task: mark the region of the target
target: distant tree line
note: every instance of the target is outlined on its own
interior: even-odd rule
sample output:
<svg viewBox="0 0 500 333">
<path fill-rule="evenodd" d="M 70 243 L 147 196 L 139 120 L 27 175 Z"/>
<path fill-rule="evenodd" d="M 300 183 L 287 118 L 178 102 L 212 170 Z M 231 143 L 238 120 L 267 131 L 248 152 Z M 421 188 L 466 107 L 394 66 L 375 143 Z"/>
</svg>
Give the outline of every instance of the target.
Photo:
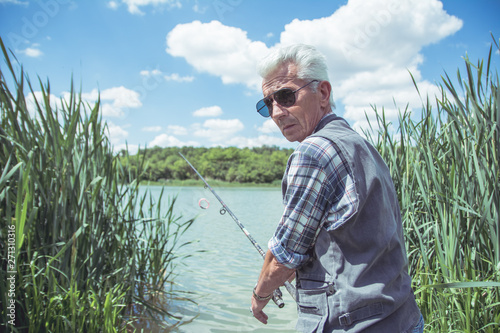
<svg viewBox="0 0 500 333">
<path fill-rule="evenodd" d="M 148 148 L 140 151 L 135 158 L 125 159 L 125 151 L 121 152 L 124 165 L 131 170 L 137 169 L 139 163 L 143 163 L 146 171 L 143 175 L 143 180 L 156 181 L 199 179 L 197 176 L 179 154 L 180 151 L 206 179 L 211 179 L 230 182 L 247 183 L 267 183 L 280 182 L 288 159 L 294 149 L 286 149 L 273 146 L 264 146 L 253 148 L 242 148 L 230 147 L 226 148 L 218 147 L 209 148 L 197 147 L 172 147 L 164 148 L 158 147 Z"/>
</svg>

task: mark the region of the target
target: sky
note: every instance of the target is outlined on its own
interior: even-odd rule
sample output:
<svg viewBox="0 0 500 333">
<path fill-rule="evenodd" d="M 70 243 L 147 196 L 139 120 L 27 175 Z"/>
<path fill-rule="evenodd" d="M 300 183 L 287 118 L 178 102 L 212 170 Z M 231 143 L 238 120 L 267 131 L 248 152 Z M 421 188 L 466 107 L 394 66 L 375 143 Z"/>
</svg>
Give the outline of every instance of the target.
<svg viewBox="0 0 500 333">
<path fill-rule="evenodd" d="M 359 132 L 369 127 L 366 118 L 374 119 L 373 106 L 385 112 L 387 120 L 397 121 L 398 111 L 408 107 L 417 118 L 423 103 L 412 81 L 413 75 L 422 96 L 438 94 L 442 75 L 447 73 L 454 79 L 458 69 L 464 70 L 464 56 L 468 56 L 474 63 L 487 57 L 493 38 L 500 39 L 500 0 L 323 0 L 302 1 L 286 0 L 144 0 L 82 1 L 60 0 L 0 0 L 0 36 L 8 48 L 14 53 L 35 86 L 35 96 L 39 96 L 38 76 L 44 82 L 50 81 L 51 105 L 60 108 L 60 101 L 68 96 L 72 81 L 84 100 L 92 105 L 100 95 L 103 120 L 107 122 L 111 141 L 116 151 L 128 147 L 133 154 L 138 148 L 182 146 L 209 147 L 217 146 L 258 147 L 263 145 L 293 148 L 297 143 L 287 142 L 271 119 L 262 117 L 256 112 L 255 103 L 262 98 L 261 80 L 256 71 L 257 62 L 272 50 L 283 45 L 301 43 L 313 45 L 326 56 L 336 108 L 334 112 L 343 117 Z M 500 61 L 499 52 L 494 52 L 493 59 L 495 71 Z M 6 73 L 6 66 L 2 60 L 0 67 Z"/>
</svg>

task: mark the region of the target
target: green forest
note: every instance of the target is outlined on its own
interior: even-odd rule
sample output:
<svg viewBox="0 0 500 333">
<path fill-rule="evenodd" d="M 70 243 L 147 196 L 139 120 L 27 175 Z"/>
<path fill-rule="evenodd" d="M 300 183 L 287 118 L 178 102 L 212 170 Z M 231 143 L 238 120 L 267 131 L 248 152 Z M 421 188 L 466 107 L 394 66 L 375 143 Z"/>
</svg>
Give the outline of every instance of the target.
<svg viewBox="0 0 500 333">
<path fill-rule="evenodd" d="M 181 148 L 175 147 L 163 148 L 157 147 L 140 150 L 136 156 L 130 157 L 123 150 L 121 154 L 122 164 L 127 168 L 134 170 L 138 169 L 139 164 L 144 163 L 144 169 L 143 180 L 163 183 L 167 183 L 173 180 L 181 180 L 198 179 L 198 177 L 185 161 L 180 157 L 179 152 L 185 156 L 205 178 L 220 181 L 240 183 L 271 184 L 279 184 L 281 180 L 289 155 L 293 152 L 293 149 L 285 149 L 274 146 L 264 146 L 262 147 L 241 149 L 234 147 L 223 148 L 221 147 L 205 148 L 185 147 Z"/>
</svg>

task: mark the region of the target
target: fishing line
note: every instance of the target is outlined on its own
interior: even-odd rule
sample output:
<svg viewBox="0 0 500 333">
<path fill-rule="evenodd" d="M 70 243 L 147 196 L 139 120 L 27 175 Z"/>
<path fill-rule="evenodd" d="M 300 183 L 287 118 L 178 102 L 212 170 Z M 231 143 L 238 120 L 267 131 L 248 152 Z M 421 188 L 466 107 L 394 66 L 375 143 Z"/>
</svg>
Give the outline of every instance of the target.
<svg viewBox="0 0 500 333">
<path fill-rule="evenodd" d="M 209 201 L 205 198 L 201 198 L 198 203 L 199 207 L 202 209 L 207 209 L 211 206 L 210 205 Z"/>
</svg>

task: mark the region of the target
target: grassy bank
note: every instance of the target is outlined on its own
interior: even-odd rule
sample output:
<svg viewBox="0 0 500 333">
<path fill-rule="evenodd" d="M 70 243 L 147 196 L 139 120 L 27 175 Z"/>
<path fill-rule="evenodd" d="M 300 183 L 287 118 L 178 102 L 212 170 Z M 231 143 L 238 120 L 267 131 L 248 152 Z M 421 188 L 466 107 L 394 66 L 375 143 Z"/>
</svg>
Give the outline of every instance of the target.
<svg viewBox="0 0 500 333">
<path fill-rule="evenodd" d="M 0 299 L 0 331 L 20 332 L 120 332 L 133 329 L 136 322 L 153 317 L 160 318 L 171 326 L 177 325 L 183 321 L 157 305 L 160 297 L 166 304 L 171 297 L 183 297 L 171 292 L 178 249 L 184 245 L 177 240 L 193 221 L 174 215 L 175 198 L 167 208 L 139 196 L 139 179 L 143 172 L 144 160 L 137 161 L 135 171 L 126 171 L 112 150 L 105 123 L 100 119 L 99 102 L 92 106 L 85 104 L 71 86 L 69 96 L 60 100 L 52 100 L 49 82 L 33 85 L 8 53 L 0 39 L 4 59 L 0 74 L 0 266 Z"/>
<path fill-rule="evenodd" d="M 491 60 L 498 48 L 498 43 L 485 60 L 474 63 L 465 58 L 465 72 L 458 71 L 455 85 L 449 76 L 445 74 L 441 86 L 441 96 L 424 101 L 421 118 L 415 120 L 407 109 L 402 112 L 398 124 L 389 124 L 383 116 L 383 111 L 378 113 L 377 125 L 380 130 L 376 136 L 371 139 L 389 165 L 399 196 L 405 227 L 411 274 L 414 280 L 417 299 L 426 321 L 426 332 L 500 332 L 500 326 L 500 94 L 498 73 L 492 71 Z M 390 128 L 399 128 L 395 134 Z"/>
</svg>

